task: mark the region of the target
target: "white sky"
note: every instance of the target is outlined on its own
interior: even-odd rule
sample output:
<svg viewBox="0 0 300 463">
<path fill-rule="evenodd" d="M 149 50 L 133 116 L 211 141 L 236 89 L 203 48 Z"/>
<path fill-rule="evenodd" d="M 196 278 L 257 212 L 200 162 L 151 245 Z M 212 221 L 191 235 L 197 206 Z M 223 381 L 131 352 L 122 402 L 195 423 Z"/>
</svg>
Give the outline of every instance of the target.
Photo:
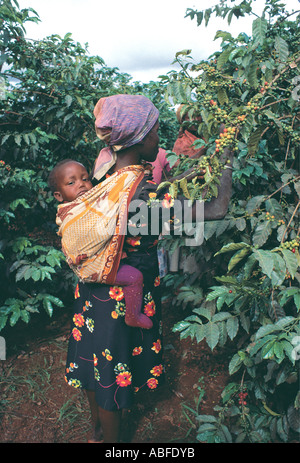
<svg viewBox="0 0 300 463">
<path fill-rule="evenodd" d="M 174 68 L 173 62 L 176 52 L 185 49 L 192 49 L 191 55 L 196 62 L 206 58 L 219 48 L 220 40 L 214 41 L 215 34 L 219 29 L 229 31 L 234 37 L 243 31 L 251 35 L 251 20 L 242 18 L 233 20 L 230 26 L 224 21 L 212 17 L 208 27 L 197 27 L 196 19 L 185 18 L 187 7 L 202 10 L 216 4 L 217 0 L 89 0 L 18 0 L 21 9 L 30 7 L 36 10 L 41 20 L 40 24 L 27 23 L 26 29 L 28 38 L 35 39 L 42 39 L 49 35 L 56 34 L 63 36 L 70 31 L 74 40 L 82 44 L 89 43 L 89 54 L 101 56 L 109 67 L 117 67 L 120 71 L 130 74 L 134 80 L 145 82 L 156 80 L 160 74 L 164 74 Z M 300 9 L 300 0 L 283 0 L 289 11 L 293 9 Z M 256 12 L 261 9 L 262 2 L 257 0 Z"/>
</svg>

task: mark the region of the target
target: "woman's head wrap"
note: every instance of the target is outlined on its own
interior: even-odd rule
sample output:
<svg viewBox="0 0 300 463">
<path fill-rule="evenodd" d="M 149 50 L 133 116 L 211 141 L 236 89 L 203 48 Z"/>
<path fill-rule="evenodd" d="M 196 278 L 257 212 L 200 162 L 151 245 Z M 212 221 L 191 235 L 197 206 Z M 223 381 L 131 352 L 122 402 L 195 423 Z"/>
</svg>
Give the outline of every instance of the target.
<svg viewBox="0 0 300 463">
<path fill-rule="evenodd" d="M 107 144 L 107 148 L 101 150 L 94 166 L 93 176 L 99 181 L 105 174 L 116 162 L 117 152 L 123 149 L 128 148 L 142 141 L 153 127 L 158 119 L 159 112 L 150 100 L 144 96 L 140 95 L 129 95 L 124 94 L 120 95 L 115 95 L 100 99 L 94 109 L 96 135 Z"/>
</svg>

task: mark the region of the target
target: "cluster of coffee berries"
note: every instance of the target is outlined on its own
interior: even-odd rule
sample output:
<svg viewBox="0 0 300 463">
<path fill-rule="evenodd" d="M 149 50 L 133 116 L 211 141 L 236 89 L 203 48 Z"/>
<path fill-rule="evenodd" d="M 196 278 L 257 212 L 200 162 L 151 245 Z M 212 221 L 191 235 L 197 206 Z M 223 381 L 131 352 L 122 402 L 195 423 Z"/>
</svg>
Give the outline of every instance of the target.
<svg viewBox="0 0 300 463">
<path fill-rule="evenodd" d="M 241 392 L 237 395 L 239 396 L 239 404 L 241 405 L 245 405 L 243 406 L 247 405 L 247 404 L 246 400 L 245 400 L 248 395 L 248 393 L 246 392 Z"/>
<path fill-rule="evenodd" d="M 219 135 L 219 138 L 215 140 L 216 147 L 215 149 L 215 153 L 222 153 L 225 147 L 236 144 L 236 139 L 235 135 L 236 131 L 236 127 L 232 126 L 232 127 L 225 128 L 223 132 Z"/>
<path fill-rule="evenodd" d="M 283 130 L 291 140 L 293 142 L 299 142 L 300 140 L 300 136 L 299 131 L 296 131 L 292 126 L 287 124 L 283 122 L 281 122 L 281 125 Z"/>
<path fill-rule="evenodd" d="M 214 107 L 216 104 L 216 103 L 213 99 L 212 95 L 208 94 L 204 96 L 203 96 L 202 100 L 202 104 L 205 108 L 209 108 L 213 105 Z"/>
<path fill-rule="evenodd" d="M 266 212 L 266 219 L 269 221 L 273 222 L 275 220 L 275 216 L 270 214 L 269 212 Z"/>
<path fill-rule="evenodd" d="M 244 114 L 239 116 L 238 115 L 237 119 L 241 126 L 243 124 L 247 116 Z"/>
<path fill-rule="evenodd" d="M 281 243 L 280 247 L 284 249 L 290 250 L 294 253 L 297 251 L 295 250 L 299 248 L 299 243 L 298 239 L 294 239 L 290 241 L 286 241 L 282 243 Z"/>
<path fill-rule="evenodd" d="M 198 160 L 197 165 L 197 169 L 200 173 L 199 177 L 194 179 L 193 182 L 197 191 L 193 195 L 195 199 L 203 199 L 206 201 L 212 200 L 211 199 L 216 196 L 216 187 L 219 183 L 219 177 L 221 177 L 224 167 L 224 163 L 219 160 L 218 156 L 214 155 L 209 156 L 203 156 Z M 227 160 L 227 164 L 230 164 L 230 160 Z M 202 178 L 204 182 L 200 182 Z"/>
<path fill-rule="evenodd" d="M 202 156 L 199 160 L 198 165 L 198 169 L 205 172 L 209 171 L 211 175 L 220 176 L 221 176 L 221 168 L 219 162 L 215 162 L 214 159 L 211 163 L 210 160 L 210 158 L 206 156 Z"/>
<path fill-rule="evenodd" d="M 264 86 L 263 85 L 260 89 L 260 91 L 262 94 L 265 93 L 265 92 L 268 88 L 270 84 L 267 82 L 266 83 L 265 81 Z"/>
<path fill-rule="evenodd" d="M 250 102 L 250 100 L 247 104 L 247 111 L 253 114 L 259 109 L 259 106 L 254 102 Z"/>
<path fill-rule="evenodd" d="M 216 120 L 223 122 L 225 122 L 229 117 L 229 115 L 227 113 L 227 111 L 219 107 L 217 101 L 211 99 L 210 98 L 208 108 L 209 106 L 210 111 L 212 111 Z"/>
<path fill-rule="evenodd" d="M 11 171 L 11 166 L 5 163 L 5 161 L 1 160 L 0 161 L 0 169 L 1 167 L 6 169 L 8 172 Z"/>
<path fill-rule="evenodd" d="M 217 73 L 218 75 L 220 74 L 213 65 L 210 65 L 206 63 L 203 63 L 201 67 L 205 73 L 208 77 L 217 77 Z"/>
</svg>

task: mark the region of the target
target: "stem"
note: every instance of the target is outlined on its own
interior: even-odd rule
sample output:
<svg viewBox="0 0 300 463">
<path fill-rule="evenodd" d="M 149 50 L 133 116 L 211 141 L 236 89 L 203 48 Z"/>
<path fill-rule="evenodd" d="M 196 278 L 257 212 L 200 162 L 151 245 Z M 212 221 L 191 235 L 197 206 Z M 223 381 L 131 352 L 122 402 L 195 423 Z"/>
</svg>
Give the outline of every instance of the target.
<svg viewBox="0 0 300 463">
<path fill-rule="evenodd" d="M 266 105 L 261 107 L 260 110 L 262 110 L 266 108 L 275 104 L 277 104 L 284 101 L 288 101 L 289 98 L 285 98 L 278 100 L 271 103 L 267 104 Z"/>
<path fill-rule="evenodd" d="M 268 200 L 269 199 L 281 190 L 286 186 L 293 182 L 294 182 L 299 179 L 300 179 L 300 176 L 298 176 L 294 178 L 285 184 L 283 185 L 274 192 L 267 197 L 266 198 L 265 200 Z"/>
<path fill-rule="evenodd" d="M 279 79 L 281 75 L 285 73 L 289 68 L 290 70 L 290 65 L 289 65 L 285 67 L 279 74 L 275 76 L 273 80 L 272 80 L 270 85 L 271 85 Z M 295 63 L 299 62 L 300 60 L 300 55 L 296 60 L 295 58 Z"/>
<path fill-rule="evenodd" d="M 281 243 L 285 242 L 284 241 L 285 235 L 295 215 L 300 205 L 300 200 L 299 200 L 297 205 L 293 213 L 285 230 L 282 238 Z"/>
<path fill-rule="evenodd" d="M 286 168 L 287 159 L 290 147 L 291 139 L 290 137 L 289 139 L 287 149 L 285 159 L 284 168 Z M 295 115 L 292 121 L 291 128 L 293 128 L 294 124 L 294 122 L 296 117 Z"/>
</svg>

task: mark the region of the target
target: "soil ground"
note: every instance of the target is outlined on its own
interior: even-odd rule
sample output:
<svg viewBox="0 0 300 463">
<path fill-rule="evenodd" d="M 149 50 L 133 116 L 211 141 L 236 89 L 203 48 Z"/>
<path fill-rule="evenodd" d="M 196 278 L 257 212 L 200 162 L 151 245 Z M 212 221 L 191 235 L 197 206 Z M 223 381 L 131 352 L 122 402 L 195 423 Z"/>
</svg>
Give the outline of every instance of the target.
<svg viewBox="0 0 300 463">
<path fill-rule="evenodd" d="M 52 319 L 47 318 L 40 314 L 28 326 L 23 323 L 2 333 L 6 340 L 7 356 L 6 360 L 0 362 L 0 443 L 84 443 L 91 436 L 90 413 L 84 393 L 67 385 L 64 380 L 64 372 L 71 315 L 67 310 L 61 313 L 57 310 Z M 228 380 L 228 363 L 230 355 L 224 351 L 211 351 L 205 342 L 198 344 L 189 339 L 180 340 L 178 333 L 171 332 L 174 324 L 185 316 L 180 309 L 169 308 L 166 303 L 163 308 L 164 332 L 164 353 L 167 381 L 160 391 L 137 394 L 134 406 L 126 415 L 126 432 L 123 437 L 123 442 L 140 443 L 196 443 L 197 423 L 195 419 L 199 398 L 202 397 L 197 411 L 202 414 L 215 414 L 213 409 L 220 401 L 221 392 Z"/>
</svg>

